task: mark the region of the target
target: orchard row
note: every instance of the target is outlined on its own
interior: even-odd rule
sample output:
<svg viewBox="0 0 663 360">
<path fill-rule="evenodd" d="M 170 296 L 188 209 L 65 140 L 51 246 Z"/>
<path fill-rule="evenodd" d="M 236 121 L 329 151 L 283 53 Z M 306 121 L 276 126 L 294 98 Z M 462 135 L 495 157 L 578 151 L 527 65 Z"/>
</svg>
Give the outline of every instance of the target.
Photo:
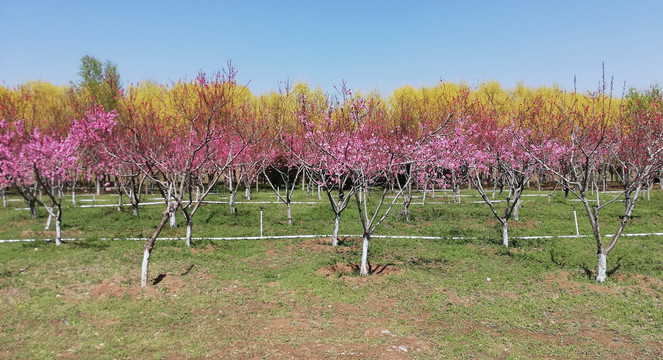
<svg viewBox="0 0 663 360">
<path fill-rule="evenodd" d="M 495 96 L 480 96 L 466 88 L 441 83 L 440 88 L 424 90 L 411 101 L 391 100 L 389 106 L 377 96 L 360 96 L 341 85 L 335 97 L 287 84 L 278 95 L 253 99 L 235 80 L 235 71 L 231 66 L 226 73 L 210 77 L 200 74 L 194 81 L 177 83 L 170 88 L 157 88 L 148 96 L 135 88 L 113 91 L 110 109 L 94 103 L 98 98 L 88 92 L 68 97 L 75 120 L 64 122 L 62 104 L 28 111 L 31 98 L 18 90 L 4 92 L 0 125 L 0 188 L 14 187 L 25 199 L 36 217 L 36 205 L 44 206 L 56 225 L 56 244 L 61 244 L 62 190 L 84 176 L 88 178 L 110 176 L 138 213 L 141 189 L 146 179 L 155 184 L 165 203 L 162 219 L 145 245 L 141 281 L 146 287 L 149 259 L 157 236 L 176 211 L 185 217 L 187 244 L 191 243 L 195 214 L 208 194 L 222 181 L 229 183 L 231 208 L 240 182 L 248 188 L 262 175 L 287 208 L 289 224 L 292 193 L 303 176 L 311 179 L 327 193 L 335 223 L 332 244 L 337 245 L 341 213 L 349 206 L 356 206 L 364 229 L 360 274 L 367 275 L 368 251 L 371 236 L 387 217 L 399 198 L 404 200 L 401 215 L 408 219 L 413 186 L 459 189 L 461 185 L 471 183 L 500 223 L 503 246 L 509 246 L 508 222 L 517 215 L 521 196 L 529 180 L 552 180 L 581 200 L 592 227 L 597 249 L 597 282 L 605 281 L 607 256 L 616 244 L 632 216 L 639 193 L 656 182 L 663 168 L 663 143 L 662 98 L 656 88 L 645 93 L 633 92 L 623 99 L 615 99 L 603 91 L 584 95 L 559 91 L 511 93 L 506 101 Z M 624 200 L 624 212 L 614 236 L 604 244 L 599 225 L 600 211 L 618 199 Z M 624 189 L 621 195 L 610 202 L 593 204 L 587 196 L 610 175 L 618 177 Z M 483 189 L 488 182 L 509 188 L 505 207 L 496 208 Z M 43 204 L 36 194 L 41 190 L 47 194 L 51 202 Z M 385 195 L 391 188 L 398 193 L 392 200 Z M 371 190 L 374 201 L 368 202 L 365 195 Z"/>
</svg>

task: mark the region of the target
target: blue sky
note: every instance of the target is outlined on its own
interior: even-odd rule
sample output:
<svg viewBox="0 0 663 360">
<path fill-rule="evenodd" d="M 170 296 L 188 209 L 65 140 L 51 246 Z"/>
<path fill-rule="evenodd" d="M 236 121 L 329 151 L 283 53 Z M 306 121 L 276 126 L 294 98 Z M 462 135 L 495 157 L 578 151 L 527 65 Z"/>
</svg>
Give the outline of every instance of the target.
<svg viewBox="0 0 663 360">
<path fill-rule="evenodd" d="M 577 76 L 577 90 L 594 90 L 601 78 L 601 63 L 605 61 L 607 74 L 613 76 L 620 93 L 623 84 L 643 89 L 654 83 L 663 83 L 663 1 L 278 1 L 18 1 L 0 0 L 0 79 L 7 87 L 38 78 L 61 86 L 76 79 L 81 57 L 87 54 L 116 63 L 124 83 L 148 80 L 166 83 L 185 77 L 193 78 L 199 70 L 210 72 L 220 70 L 230 58 L 239 71 L 238 79 L 257 94 L 276 89 L 279 81 L 289 79 L 328 89 L 345 79 L 351 88 L 366 91 L 377 89 L 385 96 L 402 85 L 433 86 L 441 79 L 474 85 L 491 80 L 499 81 L 503 87 L 510 88 L 520 81 L 529 86 L 556 85 L 573 90 L 573 75 Z"/>
</svg>

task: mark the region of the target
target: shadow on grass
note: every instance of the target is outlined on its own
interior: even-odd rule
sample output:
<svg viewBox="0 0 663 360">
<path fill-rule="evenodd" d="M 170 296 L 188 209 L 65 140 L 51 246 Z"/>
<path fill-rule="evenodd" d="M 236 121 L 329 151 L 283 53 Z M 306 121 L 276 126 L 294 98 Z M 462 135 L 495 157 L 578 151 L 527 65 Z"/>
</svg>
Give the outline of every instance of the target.
<svg viewBox="0 0 663 360">
<path fill-rule="evenodd" d="M 160 274 L 152 280 L 151 284 L 154 285 L 156 285 L 160 283 L 167 275 L 168 274 L 162 273 Z"/>
<path fill-rule="evenodd" d="M 612 268 L 606 271 L 606 276 L 609 278 L 613 276 L 621 267 L 622 265 L 621 263 L 623 256 L 617 258 L 616 265 Z M 596 272 L 586 267 L 583 267 L 582 270 L 584 271 L 585 275 L 588 279 L 593 280 L 596 278 Z"/>
</svg>

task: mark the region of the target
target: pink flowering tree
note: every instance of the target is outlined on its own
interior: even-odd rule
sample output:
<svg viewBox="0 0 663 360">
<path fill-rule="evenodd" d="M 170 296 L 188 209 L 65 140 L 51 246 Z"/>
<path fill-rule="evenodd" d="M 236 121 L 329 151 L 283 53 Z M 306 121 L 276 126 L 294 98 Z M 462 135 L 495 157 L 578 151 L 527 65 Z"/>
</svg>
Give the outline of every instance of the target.
<svg viewBox="0 0 663 360">
<path fill-rule="evenodd" d="M 225 185 L 229 193 L 229 209 L 231 213 L 236 214 L 236 195 L 242 182 L 245 187 L 245 195 L 249 201 L 251 197 L 250 187 L 262 170 L 261 166 L 268 154 L 268 147 L 265 136 L 266 127 L 263 120 L 251 110 L 249 104 L 244 104 L 239 112 L 240 125 L 233 129 L 226 138 L 224 146 L 227 149 L 219 154 L 223 155 L 218 157 L 216 163 L 218 169 L 225 169 L 222 173 L 225 178 Z M 228 163 L 229 158 L 233 160 Z"/>
<path fill-rule="evenodd" d="M 80 172 L 83 167 L 91 167 L 81 150 L 90 144 L 99 142 L 103 136 L 111 131 L 115 124 L 115 112 L 105 113 L 102 108 L 95 108 L 87 112 L 84 118 L 80 120 L 74 120 L 67 133 L 59 133 L 55 131 L 43 131 L 36 127 L 29 131 L 25 126 L 25 121 L 14 122 L 14 135 L 9 136 L 10 140 L 17 140 L 10 149 L 13 155 L 13 164 L 10 168 L 7 163 L 3 161 L 3 173 L 10 175 L 19 190 L 33 205 L 35 201 L 44 206 L 48 213 L 47 230 L 50 226 L 51 219 L 55 220 L 55 244 L 60 246 L 62 237 L 62 199 L 64 184 L 74 181 L 75 174 Z M 38 185 L 46 194 L 50 201 L 50 205 L 46 205 L 37 199 L 35 193 L 24 190 L 24 186 L 36 188 Z M 2 127 L 7 130 L 6 124 Z"/>
<path fill-rule="evenodd" d="M 611 112 L 612 98 L 604 90 L 585 96 L 573 95 L 576 100 L 569 106 L 564 105 L 560 108 L 566 116 L 565 122 L 555 129 L 555 140 L 563 151 L 562 155 L 555 161 L 547 163 L 528 146 L 523 147 L 545 168 L 583 204 L 591 226 L 597 249 L 597 263 L 596 282 L 603 283 L 607 277 L 607 256 L 614 249 L 626 226 L 632 218 L 637 199 L 642 189 L 661 169 L 661 154 L 663 154 L 663 133 L 660 104 L 630 111 Z M 596 186 L 597 173 L 606 166 L 613 166 L 620 177 L 624 190 L 616 197 L 602 204 L 597 192 L 597 199 L 591 199 L 591 189 Z M 600 223 L 600 211 L 619 200 L 623 198 L 625 206 L 616 230 L 608 243 L 604 243 Z"/>
<path fill-rule="evenodd" d="M 332 234 L 332 246 L 339 246 L 339 232 L 342 213 L 347 207 L 353 197 L 356 188 L 350 182 L 352 171 L 348 165 L 346 156 L 351 153 L 352 144 L 346 140 L 352 137 L 356 128 L 351 116 L 347 116 L 348 111 L 337 104 L 336 108 L 324 108 L 308 102 L 303 95 L 300 104 L 300 108 L 297 113 L 304 129 L 304 146 L 309 150 L 299 154 L 301 162 L 305 167 L 310 177 L 325 191 L 334 215 L 334 226 Z"/>
<path fill-rule="evenodd" d="M 369 274 L 368 254 L 371 237 L 387 217 L 411 179 L 407 177 L 397 195 L 388 204 L 385 200 L 388 190 L 396 177 L 405 173 L 406 166 L 416 161 L 408 156 L 419 153 L 410 146 L 410 142 L 406 135 L 386 128 L 386 114 L 377 107 L 360 98 L 352 98 L 346 106 L 350 109 L 349 116 L 345 117 L 339 116 L 336 120 L 345 122 L 335 123 L 333 118 L 326 118 L 318 129 L 308 121 L 306 136 L 308 145 L 315 152 L 309 165 L 320 176 L 318 181 L 327 187 L 328 193 L 336 219 L 346 204 L 347 200 L 336 201 L 330 192 L 335 186 L 342 190 L 346 186 L 350 187 L 350 193 L 354 196 L 363 230 L 362 256 L 360 266 L 360 275 L 364 276 Z M 377 197 L 377 203 L 369 199 L 368 190 L 375 187 L 383 188 Z M 394 141 L 401 138 L 404 141 Z M 324 132 L 332 129 L 331 133 Z"/>
<path fill-rule="evenodd" d="M 556 154 L 556 148 L 549 138 L 538 138 L 529 133 L 527 129 L 521 128 L 514 124 L 501 125 L 498 120 L 489 113 L 483 112 L 479 116 L 474 118 L 473 140 L 478 150 L 470 167 L 470 179 L 473 185 L 500 224 L 502 229 L 501 234 L 502 243 L 505 247 L 509 247 L 508 221 L 512 218 L 518 219 L 518 213 L 521 196 L 528 182 L 538 171 L 540 164 L 531 154 L 535 154 L 544 163 L 550 162 L 550 156 Z M 488 197 L 486 189 L 484 188 L 485 180 L 490 172 L 497 173 L 509 188 L 503 211 L 499 211 Z M 524 151 L 518 144 L 525 144 L 532 152 Z"/>
<path fill-rule="evenodd" d="M 161 219 L 155 230 L 145 243 L 141 271 L 141 287 L 147 286 L 150 256 L 157 238 L 173 213 L 181 209 L 186 221 L 186 244 L 191 245 L 194 216 L 208 194 L 215 186 L 225 170 L 243 150 L 249 140 L 236 147 L 233 142 L 237 126 L 232 115 L 239 88 L 235 82 L 236 71 L 230 63 L 225 72 L 208 77 L 202 72 L 193 82 L 181 82 L 168 91 L 160 101 L 129 106 L 126 116 L 122 119 L 117 140 L 106 150 L 117 161 L 124 161 L 137 168 L 157 186 L 166 206 Z"/>
<path fill-rule="evenodd" d="M 298 180 L 305 170 L 305 166 L 301 161 L 301 152 L 305 150 L 302 133 L 298 131 L 289 133 L 282 132 L 276 135 L 269 147 L 266 154 L 263 158 L 261 166 L 262 171 L 265 178 L 279 200 L 286 205 L 287 215 L 287 224 L 292 226 L 292 199 Z"/>
<path fill-rule="evenodd" d="M 32 218 L 37 218 L 37 213 L 36 204 L 43 205 L 38 197 L 40 187 L 39 183 L 35 181 L 32 169 L 27 161 L 22 161 L 24 157 L 23 152 L 25 147 L 30 141 L 30 135 L 26 129 L 24 120 L 15 121 L 10 124 L 4 119 L 0 121 L 0 131 L 2 131 L 2 135 L 0 143 L 0 171 L 2 175 L 2 184 L 7 187 L 14 186 L 25 201 L 28 204 Z"/>
</svg>

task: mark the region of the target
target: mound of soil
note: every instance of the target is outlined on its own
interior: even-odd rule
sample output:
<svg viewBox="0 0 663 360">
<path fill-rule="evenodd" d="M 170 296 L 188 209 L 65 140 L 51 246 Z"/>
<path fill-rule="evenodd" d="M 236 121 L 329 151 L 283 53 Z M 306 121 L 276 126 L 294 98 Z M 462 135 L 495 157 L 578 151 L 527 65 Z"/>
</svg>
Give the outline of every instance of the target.
<svg viewBox="0 0 663 360">
<path fill-rule="evenodd" d="M 301 247 L 315 253 L 334 252 L 342 252 L 344 253 L 352 249 L 349 247 L 342 246 L 332 247 L 332 238 L 316 238 L 303 241 Z M 347 239 L 339 239 L 339 242 L 343 243 Z"/>
<path fill-rule="evenodd" d="M 318 269 L 315 273 L 322 276 L 332 278 L 337 277 L 345 277 L 349 275 L 358 275 L 360 271 L 360 265 L 355 263 L 346 264 L 344 263 L 338 263 L 324 268 Z M 393 264 L 370 264 L 368 273 L 371 277 L 382 276 L 393 274 L 399 274 L 404 272 L 404 270 Z"/>
</svg>

